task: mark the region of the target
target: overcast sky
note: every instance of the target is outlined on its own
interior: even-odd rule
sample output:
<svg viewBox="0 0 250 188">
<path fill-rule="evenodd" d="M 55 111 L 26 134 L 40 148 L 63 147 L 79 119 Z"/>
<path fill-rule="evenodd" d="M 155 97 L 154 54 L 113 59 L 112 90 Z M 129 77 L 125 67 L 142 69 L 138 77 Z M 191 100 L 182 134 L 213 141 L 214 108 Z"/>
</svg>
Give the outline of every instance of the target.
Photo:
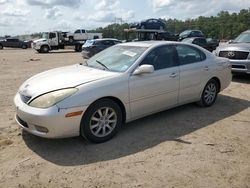
<svg viewBox="0 0 250 188">
<path fill-rule="evenodd" d="M 58 30 L 68 31 L 72 31 L 78 28 L 89 29 L 93 29 L 100 26 L 104 26 L 122 20 L 126 22 L 133 22 L 148 18 L 175 18 L 184 20 L 190 18 L 195 18 L 199 16 L 208 16 L 215 15 L 222 10 L 226 10 L 230 12 L 237 12 L 244 8 L 248 9 L 250 6 L 250 0 L 0 0 L 0 35 L 29 34 L 35 32 Z"/>
</svg>

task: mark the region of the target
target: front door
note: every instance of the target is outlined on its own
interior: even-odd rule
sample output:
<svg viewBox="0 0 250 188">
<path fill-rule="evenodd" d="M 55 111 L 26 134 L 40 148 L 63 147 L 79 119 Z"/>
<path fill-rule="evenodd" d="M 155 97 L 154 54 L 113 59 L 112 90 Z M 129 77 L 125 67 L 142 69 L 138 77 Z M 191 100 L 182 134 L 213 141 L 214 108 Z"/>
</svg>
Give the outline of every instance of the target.
<svg viewBox="0 0 250 188">
<path fill-rule="evenodd" d="M 159 111 L 173 106 L 177 104 L 178 97 L 179 83 L 179 68 L 177 62 L 177 57 L 176 52 L 174 47 L 169 45 L 165 45 L 157 48 L 151 51 L 144 59 L 139 65 L 148 64 L 153 65 L 155 70 L 153 73 L 138 75 L 131 75 L 129 80 L 130 96 L 130 106 L 132 118 L 136 118 Z"/>
</svg>

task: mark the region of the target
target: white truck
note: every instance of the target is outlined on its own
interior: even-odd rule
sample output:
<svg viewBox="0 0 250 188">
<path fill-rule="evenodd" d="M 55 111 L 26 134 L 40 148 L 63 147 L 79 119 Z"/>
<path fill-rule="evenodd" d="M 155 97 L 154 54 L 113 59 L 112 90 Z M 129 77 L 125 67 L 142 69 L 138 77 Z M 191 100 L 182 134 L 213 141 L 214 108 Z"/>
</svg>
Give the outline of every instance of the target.
<svg viewBox="0 0 250 188">
<path fill-rule="evenodd" d="M 78 29 L 73 33 L 67 33 L 67 35 L 66 40 L 67 38 L 69 42 L 72 43 L 75 41 L 85 41 L 91 39 L 101 39 L 102 37 L 102 33 L 86 33 L 88 32 L 84 29 Z"/>
<path fill-rule="evenodd" d="M 76 41 L 70 42 L 64 39 L 66 34 L 65 32 L 61 32 L 55 31 L 53 32 L 44 32 L 41 38 L 37 40 L 33 41 L 32 46 L 33 49 L 40 53 L 47 53 L 52 50 L 57 50 L 66 48 L 64 47 L 67 46 L 74 46 L 75 51 L 80 52 L 82 49 L 82 45 L 83 45 L 85 41 Z"/>
</svg>

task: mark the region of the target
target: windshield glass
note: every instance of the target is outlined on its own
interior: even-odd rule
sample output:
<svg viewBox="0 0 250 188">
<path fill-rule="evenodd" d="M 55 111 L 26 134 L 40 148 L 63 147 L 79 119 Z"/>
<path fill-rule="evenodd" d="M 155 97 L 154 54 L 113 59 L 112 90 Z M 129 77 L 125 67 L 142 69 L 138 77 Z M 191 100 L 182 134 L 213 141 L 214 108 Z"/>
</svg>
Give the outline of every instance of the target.
<svg viewBox="0 0 250 188">
<path fill-rule="evenodd" d="M 146 47 L 130 46 L 123 46 L 118 45 L 111 47 L 97 54 L 91 58 L 87 61 L 87 65 L 93 67 L 100 68 L 106 70 L 118 72 L 125 72 L 141 55 L 147 48 Z"/>
<path fill-rule="evenodd" d="M 193 41 L 193 39 L 191 38 L 185 38 L 187 39 L 183 39 L 182 42 L 189 43 L 191 44 Z"/>
<path fill-rule="evenodd" d="M 94 40 L 88 40 L 84 43 L 83 47 L 87 47 L 92 45 L 94 42 Z"/>
<path fill-rule="evenodd" d="M 43 33 L 42 36 L 42 38 L 47 39 L 49 38 L 48 34 L 49 35 L 48 33 Z"/>
<path fill-rule="evenodd" d="M 239 35 L 233 42 L 238 43 L 250 43 L 250 33 L 243 33 Z"/>
</svg>

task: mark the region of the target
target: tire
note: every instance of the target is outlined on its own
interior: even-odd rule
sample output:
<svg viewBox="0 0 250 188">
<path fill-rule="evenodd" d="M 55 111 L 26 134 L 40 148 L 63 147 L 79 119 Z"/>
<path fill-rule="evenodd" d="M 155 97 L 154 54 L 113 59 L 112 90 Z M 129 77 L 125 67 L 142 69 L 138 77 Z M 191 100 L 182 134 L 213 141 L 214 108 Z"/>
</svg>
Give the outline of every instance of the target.
<svg viewBox="0 0 250 188">
<path fill-rule="evenodd" d="M 215 102 L 216 101 L 219 90 L 219 84 L 216 80 L 212 79 L 209 81 L 208 82 L 204 88 L 204 89 L 201 96 L 200 101 L 198 103 L 199 106 L 204 107 L 208 107 L 212 106 Z"/>
<path fill-rule="evenodd" d="M 27 45 L 24 44 L 20 47 L 23 49 L 27 49 Z"/>
<path fill-rule="evenodd" d="M 48 53 L 49 51 L 49 47 L 46 45 L 41 47 L 41 52 L 44 53 Z"/>
<path fill-rule="evenodd" d="M 3 45 L 1 43 L 0 45 L 0 50 L 4 49 L 3 48 Z"/>
<path fill-rule="evenodd" d="M 69 39 L 69 43 L 73 43 L 74 41 L 73 37 L 70 37 Z"/>
<path fill-rule="evenodd" d="M 113 101 L 114 100 L 106 99 L 101 99 L 90 106 L 85 113 L 81 121 L 80 134 L 89 141 L 95 143 L 101 143 L 109 140 L 120 130 L 122 123 L 122 113 L 121 109 L 118 104 Z"/>
</svg>

